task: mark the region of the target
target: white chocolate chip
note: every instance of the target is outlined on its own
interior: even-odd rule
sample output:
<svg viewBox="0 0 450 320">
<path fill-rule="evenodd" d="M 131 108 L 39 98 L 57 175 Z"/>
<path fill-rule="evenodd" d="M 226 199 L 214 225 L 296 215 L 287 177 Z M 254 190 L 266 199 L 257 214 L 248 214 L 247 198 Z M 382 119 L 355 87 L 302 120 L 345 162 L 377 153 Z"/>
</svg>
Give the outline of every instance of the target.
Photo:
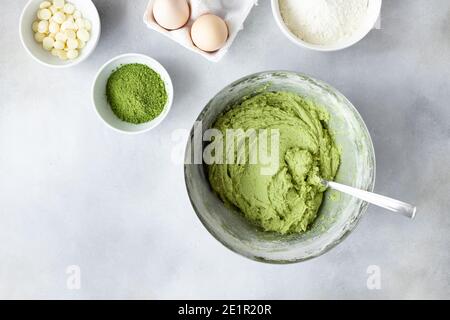
<svg viewBox="0 0 450 320">
<path fill-rule="evenodd" d="M 48 9 L 42 9 L 38 11 L 37 17 L 41 20 L 49 20 L 52 16 L 52 12 Z"/>
<path fill-rule="evenodd" d="M 82 15 L 80 11 L 76 10 L 73 14 L 74 19 L 77 19 L 82 18 Z"/>
<path fill-rule="evenodd" d="M 59 9 L 63 9 L 65 4 L 65 0 L 53 0 L 53 3 L 55 7 Z"/>
<path fill-rule="evenodd" d="M 38 23 L 38 32 L 41 33 L 47 33 L 48 31 L 49 26 L 49 22 L 47 20 L 43 20 Z"/>
<path fill-rule="evenodd" d="M 62 12 L 56 12 L 53 17 L 53 19 L 56 23 L 61 24 L 63 24 L 65 22 L 66 18 L 65 14 Z"/>
<path fill-rule="evenodd" d="M 55 48 L 61 50 L 65 48 L 65 43 L 61 41 L 57 40 L 56 42 L 55 40 L 54 47 Z"/>
<path fill-rule="evenodd" d="M 36 32 L 34 33 L 38 32 L 38 27 L 39 21 L 35 21 L 34 23 L 33 21 L 32 28 L 33 32 Z"/>
<path fill-rule="evenodd" d="M 58 56 L 61 60 L 65 60 L 64 61 L 68 59 L 66 51 L 62 50 L 58 52 L 60 53 L 59 54 Z"/>
<path fill-rule="evenodd" d="M 64 5 L 63 11 L 68 14 L 73 14 L 75 12 L 75 8 L 73 4 L 68 3 Z"/>
<path fill-rule="evenodd" d="M 43 34 L 38 32 L 34 34 L 36 35 L 34 36 L 36 41 L 40 43 L 42 43 L 44 38 L 46 37 L 45 34 Z"/>
<path fill-rule="evenodd" d="M 54 44 L 55 42 L 53 38 L 49 37 L 47 37 L 43 39 L 43 46 L 45 50 L 50 51 L 52 48 L 53 50 Z"/>
<path fill-rule="evenodd" d="M 84 20 L 84 27 L 87 31 L 91 31 L 92 27 L 91 22 L 88 20 Z"/>
<path fill-rule="evenodd" d="M 78 44 L 79 44 L 77 39 L 73 39 L 69 38 L 67 41 L 67 48 L 70 50 L 76 49 L 78 48 Z"/>
<path fill-rule="evenodd" d="M 51 22 L 50 22 L 49 26 L 49 30 L 51 33 L 55 33 L 55 34 L 59 32 L 60 30 L 60 25 L 57 23 L 53 21 Z"/>
<path fill-rule="evenodd" d="M 74 30 L 75 28 L 75 23 L 69 20 L 67 20 L 61 25 L 61 29 L 62 31 L 69 30 Z"/>
<path fill-rule="evenodd" d="M 67 53 L 67 57 L 71 60 L 76 59 L 78 56 L 79 55 L 78 50 L 68 50 Z"/>
<path fill-rule="evenodd" d="M 78 49 L 83 49 L 85 47 L 86 43 L 87 42 L 82 41 L 84 40 L 78 39 L 77 38 L 78 42 Z"/>
<path fill-rule="evenodd" d="M 77 37 L 77 36 L 74 30 L 67 30 L 66 29 L 65 34 L 67 37 L 67 39 L 76 39 Z"/>
<path fill-rule="evenodd" d="M 78 38 L 86 42 L 90 39 L 90 35 L 88 31 L 84 29 L 80 29 L 79 31 L 78 29 L 77 36 Z"/>
<path fill-rule="evenodd" d="M 51 5 L 52 4 L 48 1 L 44 1 L 40 4 L 40 8 L 43 9 L 49 8 Z"/>
<path fill-rule="evenodd" d="M 58 56 L 59 54 L 59 50 L 54 48 L 51 50 L 51 54 L 54 56 Z"/>
<path fill-rule="evenodd" d="M 57 8 L 53 5 L 49 8 L 53 15 L 54 15 L 58 12 L 58 8 Z"/>
<path fill-rule="evenodd" d="M 66 42 L 68 38 L 66 34 L 61 32 L 60 32 L 56 34 L 55 39 L 58 41 L 60 41 L 64 43 Z"/>
<path fill-rule="evenodd" d="M 78 27 L 78 29 L 80 29 L 84 28 L 85 22 L 85 20 L 81 18 L 78 19 L 77 18 L 75 22 Z"/>
</svg>

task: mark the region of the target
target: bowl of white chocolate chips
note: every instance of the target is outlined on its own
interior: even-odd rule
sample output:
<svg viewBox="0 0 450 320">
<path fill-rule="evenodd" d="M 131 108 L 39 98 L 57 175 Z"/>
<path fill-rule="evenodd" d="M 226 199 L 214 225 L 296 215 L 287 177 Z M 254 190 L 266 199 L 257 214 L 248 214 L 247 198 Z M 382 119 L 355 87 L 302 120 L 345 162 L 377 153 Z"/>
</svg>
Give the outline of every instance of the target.
<svg viewBox="0 0 450 320">
<path fill-rule="evenodd" d="M 41 0 L 30 0 L 24 9 L 21 16 L 20 23 L 20 34 L 22 43 L 29 54 L 36 60 L 42 64 L 47 66 L 60 68 L 73 66 L 83 61 L 94 51 L 99 39 L 101 31 L 101 25 L 99 15 L 94 3 L 90 0 L 49 0 L 45 1 Z"/>
</svg>

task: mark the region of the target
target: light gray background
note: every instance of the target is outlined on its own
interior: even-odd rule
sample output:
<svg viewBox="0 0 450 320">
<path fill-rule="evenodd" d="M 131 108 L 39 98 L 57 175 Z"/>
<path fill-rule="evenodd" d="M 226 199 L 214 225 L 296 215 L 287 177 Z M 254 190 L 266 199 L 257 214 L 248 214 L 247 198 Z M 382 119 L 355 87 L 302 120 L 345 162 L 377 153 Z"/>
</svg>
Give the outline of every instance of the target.
<svg viewBox="0 0 450 320">
<path fill-rule="evenodd" d="M 142 19 L 147 0 L 94 0 L 101 14 L 103 33 L 98 47 L 89 60 L 70 70 L 52 70 L 41 66 L 28 57 L 19 40 L 18 27 L 20 13 L 26 1 L 2 1 L 0 64 L 0 298 L 296 298 L 450 298 L 450 225 L 449 218 L 450 169 L 450 2 L 446 0 L 384 0 L 381 29 L 372 31 L 367 38 L 352 48 L 337 53 L 318 53 L 298 48 L 283 36 L 272 19 L 269 1 L 263 0 L 254 9 L 226 58 L 218 64 L 212 63 L 145 28 Z M 223 247 L 204 229 L 191 208 L 185 191 L 182 167 L 170 162 L 173 145 L 170 133 L 179 128 L 189 128 L 207 101 L 224 86 L 242 76 L 269 69 L 286 69 L 305 72 L 330 83 L 341 91 L 355 104 L 365 120 L 372 135 L 377 155 L 377 192 L 415 203 L 419 209 L 417 219 L 412 222 L 371 206 L 352 236 L 328 254 L 309 262 L 287 266 L 265 265 L 242 258 Z M 92 108 L 90 97 L 91 82 L 99 67 L 110 58 L 129 51 L 151 55 L 165 65 L 173 78 L 176 95 L 175 104 L 166 121 L 154 131 L 140 136 L 125 136 L 112 131 L 99 121 Z M 66 266 L 78 264 L 82 272 L 82 290 L 72 292 L 66 288 Z M 370 264 L 381 267 L 382 290 L 368 290 L 366 270 Z"/>
</svg>

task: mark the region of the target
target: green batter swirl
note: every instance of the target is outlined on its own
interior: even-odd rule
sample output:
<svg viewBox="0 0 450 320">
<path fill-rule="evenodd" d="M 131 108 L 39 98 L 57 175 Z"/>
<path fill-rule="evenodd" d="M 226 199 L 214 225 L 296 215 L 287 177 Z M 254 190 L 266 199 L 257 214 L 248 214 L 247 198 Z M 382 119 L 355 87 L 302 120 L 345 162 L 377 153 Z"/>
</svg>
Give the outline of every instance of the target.
<svg viewBox="0 0 450 320">
<path fill-rule="evenodd" d="M 257 130 L 264 129 L 278 129 L 280 134 L 278 171 L 272 175 L 262 175 L 259 164 L 213 164 L 208 167 L 209 180 L 213 189 L 225 203 L 236 207 L 251 221 L 265 230 L 283 234 L 304 232 L 315 219 L 323 198 L 324 188 L 320 183 L 319 177 L 329 180 L 334 180 L 340 164 L 340 154 L 328 129 L 329 114 L 324 110 L 313 103 L 295 94 L 287 92 L 266 92 L 251 97 L 218 118 L 213 127 L 219 130 L 225 135 L 227 129 Z M 242 151 L 248 159 L 249 147 Z"/>
</svg>

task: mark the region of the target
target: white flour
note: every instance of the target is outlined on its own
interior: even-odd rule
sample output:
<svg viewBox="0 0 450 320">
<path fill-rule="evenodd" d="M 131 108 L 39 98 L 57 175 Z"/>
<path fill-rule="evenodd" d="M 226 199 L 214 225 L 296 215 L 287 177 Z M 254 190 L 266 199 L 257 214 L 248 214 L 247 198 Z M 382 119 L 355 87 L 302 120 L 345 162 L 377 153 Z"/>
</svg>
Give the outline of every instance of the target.
<svg viewBox="0 0 450 320">
<path fill-rule="evenodd" d="M 363 23 L 368 11 L 369 0 L 279 0 L 280 8 L 283 19 L 288 27 L 296 36 L 305 41 L 313 44 L 326 45 L 338 43 L 341 40 L 350 37 L 354 32 L 360 28 Z"/>
</svg>

